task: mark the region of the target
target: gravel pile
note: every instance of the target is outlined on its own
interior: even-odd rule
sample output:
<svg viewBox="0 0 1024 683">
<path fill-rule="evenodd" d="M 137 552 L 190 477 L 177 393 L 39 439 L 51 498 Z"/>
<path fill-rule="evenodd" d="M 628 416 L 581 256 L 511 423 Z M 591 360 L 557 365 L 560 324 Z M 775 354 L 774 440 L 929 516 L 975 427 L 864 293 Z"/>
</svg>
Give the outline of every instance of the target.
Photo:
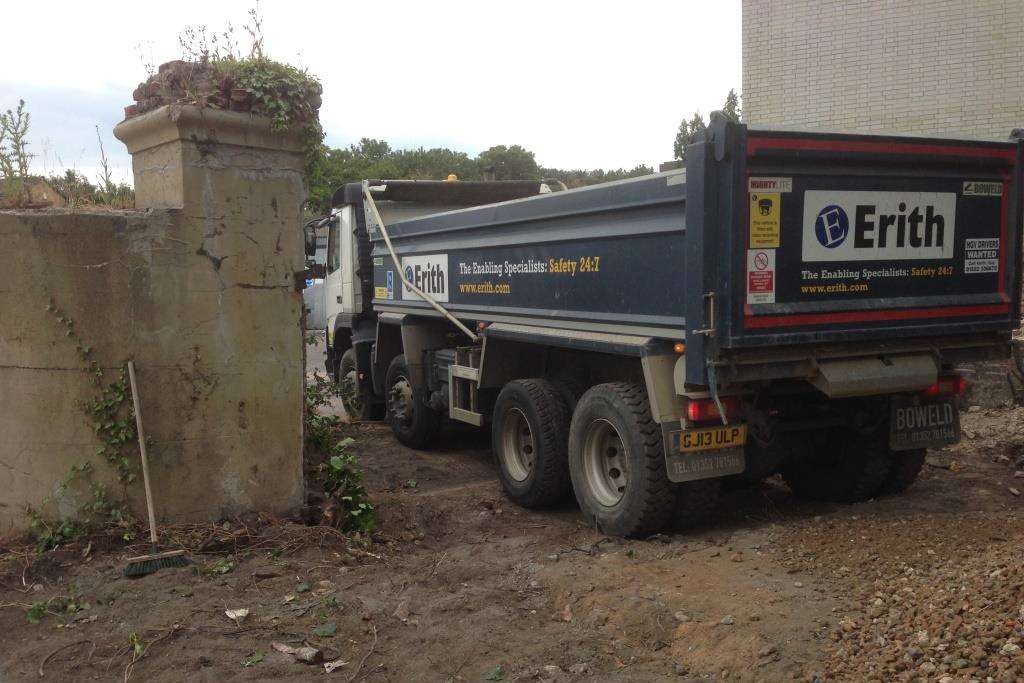
<svg viewBox="0 0 1024 683">
<path fill-rule="evenodd" d="M 830 681 L 1024 682 L 1024 525 L 1020 511 L 1020 498 L 1006 487 L 1021 482 L 1014 459 L 1020 447 L 1024 410 L 970 411 L 965 426 L 985 437 L 968 440 L 948 453 L 930 456 L 932 471 L 924 474 L 962 483 L 959 487 L 934 486 L 914 503 L 899 497 L 866 504 L 852 514 L 819 516 L 784 530 L 780 542 L 782 563 L 793 572 L 807 572 L 817 577 L 814 586 L 824 596 L 841 596 L 827 631 L 828 654 L 821 678 Z M 936 504 L 932 498 L 941 491 L 946 501 Z"/>
<path fill-rule="evenodd" d="M 862 678 L 869 680 L 936 681 L 984 680 L 1006 682 L 1024 680 L 1024 551 L 1015 543 L 988 550 L 970 559 L 946 561 L 924 572 L 907 563 L 901 572 L 889 573 L 871 583 L 871 590 L 857 597 L 829 635 L 835 646 L 827 672 L 829 678 Z"/>
</svg>

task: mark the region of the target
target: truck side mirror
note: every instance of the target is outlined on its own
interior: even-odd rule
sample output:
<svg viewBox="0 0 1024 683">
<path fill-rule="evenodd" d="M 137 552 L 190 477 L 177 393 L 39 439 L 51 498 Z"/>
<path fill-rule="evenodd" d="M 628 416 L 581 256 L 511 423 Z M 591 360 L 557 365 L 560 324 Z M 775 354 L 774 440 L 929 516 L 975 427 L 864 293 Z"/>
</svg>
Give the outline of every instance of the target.
<svg viewBox="0 0 1024 683">
<path fill-rule="evenodd" d="M 306 264 L 307 277 L 314 279 L 323 279 L 326 275 L 326 268 L 324 264 L 317 263 L 312 259 L 307 259 Z"/>
<path fill-rule="evenodd" d="M 315 228 L 316 222 L 314 221 L 306 224 L 303 229 L 304 237 L 304 241 L 305 255 L 309 257 L 315 256 L 317 248 L 316 232 Z"/>
</svg>

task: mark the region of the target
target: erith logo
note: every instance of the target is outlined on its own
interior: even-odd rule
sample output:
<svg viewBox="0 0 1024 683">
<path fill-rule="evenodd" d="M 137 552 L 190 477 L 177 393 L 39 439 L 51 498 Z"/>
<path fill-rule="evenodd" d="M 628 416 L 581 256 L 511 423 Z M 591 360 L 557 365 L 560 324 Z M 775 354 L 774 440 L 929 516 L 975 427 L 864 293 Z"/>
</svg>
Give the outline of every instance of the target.
<svg viewBox="0 0 1024 683">
<path fill-rule="evenodd" d="M 402 267 L 405 279 L 412 283 L 423 292 L 436 301 L 447 303 L 449 288 L 448 254 L 435 254 L 431 255 L 403 257 L 402 262 Z M 415 299 L 420 298 L 413 290 L 403 284 L 403 299 Z"/>
<path fill-rule="evenodd" d="M 830 205 L 820 211 L 815 222 L 815 234 L 820 244 L 827 248 L 832 249 L 842 244 L 849 232 L 849 221 L 846 213 L 840 206 Z"/>
<path fill-rule="evenodd" d="M 950 259 L 954 257 L 954 241 L 956 194 L 950 193 L 880 192 L 846 192 L 806 191 L 804 200 L 803 261 L 883 260 Z"/>
</svg>

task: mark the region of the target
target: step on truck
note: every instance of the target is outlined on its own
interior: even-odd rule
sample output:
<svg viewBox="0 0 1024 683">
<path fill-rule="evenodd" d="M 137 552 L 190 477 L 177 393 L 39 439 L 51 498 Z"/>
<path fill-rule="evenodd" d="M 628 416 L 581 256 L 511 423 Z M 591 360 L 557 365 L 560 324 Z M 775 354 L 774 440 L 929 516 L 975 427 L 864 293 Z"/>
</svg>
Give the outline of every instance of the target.
<svg viewBox="0 0 1024 683">
<path fill-rule="evenodd" d="M 364 296 L 355 308 L 337 312 L 329 329 L 328 366 L 334 376 L 348 376 L 367 414 L 385 409 L 396 439 L 413 448 L 428 448 L 447 420 L 489 429 L 500 482 L 508 497 L 525 507 L 546 507 L 574 495 L 586 520 L 610 535 L 644 536 L 674 525 L 695 524 L 713 513 L 720 488 L 780 474 L 796 496 L 847 503 L 902 491 L 918 477 L 927 449 L 955 444 L 960 437 L 958 397 L 966 385 L 955 369 L 966 362 L 1007 357 L 1020 312 L 1022 143 L 762 130 L 714 117 L 704 140 L 687 148 L 685 170 L 398 220 L 382 217 L 370 182 L 344 187 L 330 227 L 330 255 Z"/>
</svg>

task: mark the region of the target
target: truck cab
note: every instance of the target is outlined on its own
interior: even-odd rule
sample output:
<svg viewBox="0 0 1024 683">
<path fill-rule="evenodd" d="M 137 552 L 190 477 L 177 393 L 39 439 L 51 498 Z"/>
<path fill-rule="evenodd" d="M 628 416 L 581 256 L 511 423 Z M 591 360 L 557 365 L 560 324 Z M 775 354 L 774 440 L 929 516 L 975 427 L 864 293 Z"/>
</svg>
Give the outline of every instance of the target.
<svg viewBox="0 0 1024 683">
<path fill-rule="evenodd" d="M 358 352 L 366 355 L 366 363 L 358 366 L 368 367 L 371 342 L 376 332 L 376 315 L 370 303 L 374 297 L 373 272 L 374 260 L 371 256 L 370 233 L 374 231 L 373 219 L 367 220 L 361 183 L 349 183 L 337 190 L 332 198 L 332 211 L 321 223 L 327 227 L 325 273 L 321 286 L 326 336 L 325 368 L 329 376 L 353 393 L 372 398 L 349 403 L 365 418 L 381 417 L 383 405 L 373 399 L 372 377 L 356 373 Z M 553 183 L 538 181 L 460 181 L 451 175 L 448 180 L 369 180 L 367 184 L 383 219 L 387 223 L 552 192 Z M 394 285 L 393 277 L 391 284 L 383 283 L 382 290 Z M 363 349 L 356 348 L 358 342 L 363 342 Z M 307 245 L 313 244 L 307 234 Z"/>
</svg>

